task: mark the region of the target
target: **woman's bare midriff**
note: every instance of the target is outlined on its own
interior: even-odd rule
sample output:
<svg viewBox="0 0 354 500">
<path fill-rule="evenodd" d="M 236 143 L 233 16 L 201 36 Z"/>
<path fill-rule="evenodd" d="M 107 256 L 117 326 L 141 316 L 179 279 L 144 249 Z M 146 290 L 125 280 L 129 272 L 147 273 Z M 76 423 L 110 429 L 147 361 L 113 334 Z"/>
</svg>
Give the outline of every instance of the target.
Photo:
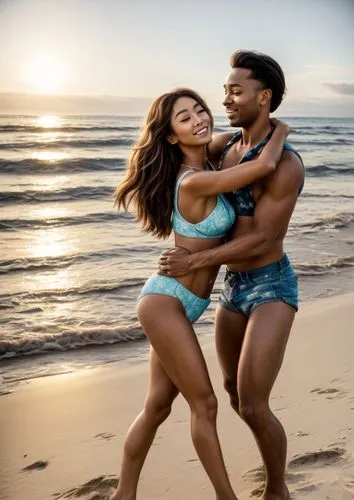
<svg viewBox="0 0 354 500">
<path fill-rule="evenodd" d="M 208 298 L 210 295 L 220 266 L 211 266 L 199 269 L 184 276 L 176 278 L 182 285 L 196 295 L 202 298 Z M 224 238 L 205 239 L 185 237 L 177 234 L 175 236 L 175 245 L 178 247 L 183 247 L 192 253 L 213 248 L 220 245 L 225 241 Z"/>
</svg>

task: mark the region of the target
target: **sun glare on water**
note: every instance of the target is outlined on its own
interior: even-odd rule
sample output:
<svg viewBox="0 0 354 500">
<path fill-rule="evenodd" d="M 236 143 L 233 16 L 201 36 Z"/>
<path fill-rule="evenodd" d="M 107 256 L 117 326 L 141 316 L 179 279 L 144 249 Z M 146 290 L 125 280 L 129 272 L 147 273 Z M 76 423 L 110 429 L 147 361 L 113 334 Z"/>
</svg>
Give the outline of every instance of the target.
<svg viewBox="0 0 354 500">
<path fill-rule="evenodd" d="M 43 115 L 45 116 L 40 116 L 36 121 L 36 125 L 43 128 L 49 128 L 60 127 L 61 125 L 61 121 L 60 117 L 53 115 L 54 116 L 49 116 Z"/>
<path fill-rule="evenodd" d="M 70 155 L 68 153 L 56 151 L 39 151 L 32 154 L 32 158 L 35 159 L 43 161 L 50 162 L 60 161 L 69 158 Z"/>
<path fill-rule="evenodd" d="M 48 230 L 45 229 L 36 231 L 34 241 L 31 242 L 29 249 L 28 249 L 32 256 L 37 257 L 55 257 L 67 255 L 71 250 L 73 252 L 74 244 L 68 240 L 68 236 L 64 229 Z"/>
<path fill-rule="evenodd" d="M 51 115 L 44 115 L 35 119 L 34 125 L 41 128 L 40 135 L 41 141 L 44 142 L 44 140 L 48 143 L 52 144 L 55 149 L 55 142 L 58 137 L 60 132 L 60 128 L 63 124 L 62 120 L 59 116 Z M 32 154 L 32 158 L 38 160 L 45 162 L 55 162 L 67 159 L 71 156 L 65 151 L 50 150 L 48 151 L 37 151 Z"/>
</svg>

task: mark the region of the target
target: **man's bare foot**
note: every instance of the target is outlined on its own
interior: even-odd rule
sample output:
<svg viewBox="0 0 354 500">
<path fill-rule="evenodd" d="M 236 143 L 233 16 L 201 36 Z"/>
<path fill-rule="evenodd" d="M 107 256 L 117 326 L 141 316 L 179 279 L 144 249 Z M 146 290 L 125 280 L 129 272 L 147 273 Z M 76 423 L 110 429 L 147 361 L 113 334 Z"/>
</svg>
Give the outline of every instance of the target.
<svg viewBox="0 0 354 500">
<path fill-rule="evenodd" d="M 122 494 L 117 491 L 115 491 L 109 498 L 108 500 L 136 500 L 136 496 L 130 495 L 126 495 Z"/>
<path fill-rule="evenodd" d="M 286 485 L 284 485 L 284 491 L 281 493 L 274 493 L 268 492 L 265 490 L 260 500 L 290 500 L 290 494 L 288 489 Z"/>
</svg>

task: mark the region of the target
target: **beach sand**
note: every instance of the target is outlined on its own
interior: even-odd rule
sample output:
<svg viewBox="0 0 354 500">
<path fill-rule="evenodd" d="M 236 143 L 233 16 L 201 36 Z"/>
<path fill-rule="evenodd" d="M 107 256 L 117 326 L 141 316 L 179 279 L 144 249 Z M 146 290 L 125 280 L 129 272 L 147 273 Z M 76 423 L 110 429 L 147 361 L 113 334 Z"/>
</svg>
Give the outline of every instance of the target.
<svg viewBox="0 0 354 500">
<path fill-rule="evenodd" d="M 32 380 L 16 388 L 14 392 L 0 397 L 0 500 L 44 500 L 60 498 L 100 499 L 116 483 L 119 470 L 123 440 L 128 427 L 142 407 L 147 383 L 147 361 L 138 358 L 99 368 Z M 354 498 L 354 327 L 354 293 L 303 304 L 294 324 L 283 367 L 272 394 L 272 407 L 285 427 L 288 437 L 288 481 L 292 499 L 345 500 Z M 169 418 L 159 430 L 145 465 L 139 486 L 138 498 L 146 500 L 210 500 L 214 498 L 213 491 L 193 449 L 189 432 L 189 410 L 183 399 L 179 397 Z M 249 430 L 230 408 L 227 396 L 223 389 L 212 337 L 202 338 L 203 348 L 219 403 L 218 428 L 228 470 L 236 492 L 241 500 L 256 497 L 257 487 L 263 478 L 259 453 Z"/>
</svg>

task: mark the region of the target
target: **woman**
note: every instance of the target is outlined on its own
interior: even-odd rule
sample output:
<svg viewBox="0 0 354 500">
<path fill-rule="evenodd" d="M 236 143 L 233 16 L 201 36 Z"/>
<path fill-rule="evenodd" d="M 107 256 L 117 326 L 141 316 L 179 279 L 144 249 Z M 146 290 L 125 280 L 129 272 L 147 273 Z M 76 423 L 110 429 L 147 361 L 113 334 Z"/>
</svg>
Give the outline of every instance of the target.
<svg viewBox="0 0 354 500">
<path fill-rule="evenodd" d="M 210 110 L 198 94 L 189 89 L 179 89 L 159 97 L 151 106 L 140 138 L 133 149 L 125 179 L 118 185 L 115 195 L 115 204 L 125 209 L 134 201 L 137 220 L 142 223 L 143 229 L 161 238 L 166 238 L 174 230 L 175 245 L 194 252 L 221 244 L 226 234 L 235 222 L 234 210 L 222 194 L 249 184 L 273 171 L 280 158 L 288 128 L 278 121 L 272 137 L 256 160 L 248 162 L 246 167 L 238 166 L 222 171 L 210 171 L 207 159 L 207 146 L 212 138 L 213 119 Z M 145 283 L 138 301 L 137 314 L 146 335 L 151 343 L 150 368 L 150 382 L 144 408 L 132 425 L 126 438 L 119 485 L 111 500 L 135 500 L 140 472 L 158 427 L 170 414 L 173 401 L 180 391 L 189 404 L 191 412 L 191 435 L 197 453 L 214 487 L 217 500 L 236 500 L 227 475 L 216 429 L 217 403 L 204 359 L 192 325 L 202 314 L 210 302 L 209 297 L 219 269 L 210 266 L 177 279 L 155 274 Z"/>
</svg>

